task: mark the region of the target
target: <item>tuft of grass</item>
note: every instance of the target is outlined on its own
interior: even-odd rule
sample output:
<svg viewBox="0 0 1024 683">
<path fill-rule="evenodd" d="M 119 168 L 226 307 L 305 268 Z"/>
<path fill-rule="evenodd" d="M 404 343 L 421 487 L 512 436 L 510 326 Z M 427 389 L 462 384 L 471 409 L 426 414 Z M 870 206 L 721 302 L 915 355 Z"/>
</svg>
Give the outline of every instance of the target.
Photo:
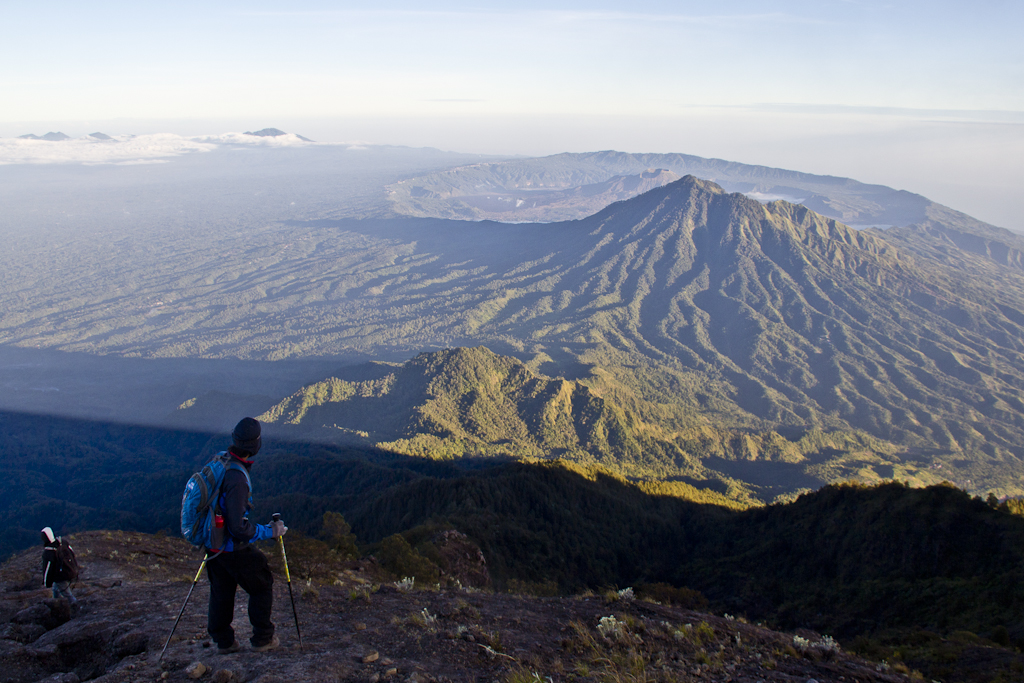
<svg viewBox="0 0 1024 683">
<path fill-rule="evenodd" d="M 315 602 L 315 601 L 319 600 L 320 594 L 319 589 L 313 584 L 311 579 L 307 579 L 302 591 L 300 598 L 304 600 Z"/>
<path fill-rule="evenodd" d="M 701 621 L 694 630 L 693 633 L 698 643 L 709 643 L 715 639 L 715 632 L 712 626 L 705 621 Z"/>
<path fill-rule="evenodd" d="M 503 683 L 548 683 L 549 679 L 544 678 L 538 673 L 518 664 L 509 670 L 502 679 Z"/>
<path fill-rule="evenodd" d="M 428 608 L 424 607 L 421 611 L 414 613 L 407 618 L 406 622 L 426 629 L 432 631 L 435 629 L 437 622 L 437 617 L 429 612 Z"/>
<path fill-rule="evenodd" d="M 466 617 L 472 620 L 478 620 L 481 616 L 479 609 L 478 609 L 467 601 L 460 598 L 455 601 L 454 606 L 454 615 Z"/>
</svg>

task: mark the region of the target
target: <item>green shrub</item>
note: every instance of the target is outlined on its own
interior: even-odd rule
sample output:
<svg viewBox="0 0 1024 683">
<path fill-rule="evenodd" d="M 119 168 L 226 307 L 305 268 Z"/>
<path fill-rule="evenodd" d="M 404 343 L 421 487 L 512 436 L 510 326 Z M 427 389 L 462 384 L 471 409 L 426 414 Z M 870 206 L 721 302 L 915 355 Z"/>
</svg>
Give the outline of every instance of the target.
<svg viewBox="0 0 1024 683">
<path fill-rule="evenodd" d="M 676 587 L 664 582 L 644 583 L 636 585 L 635 592 L 642 598 L 651 599 L 663 604 L 669 604 L 697 611 L 705 611 L 709 604 L 707 599 L 700 591 L 684 587 Z"/>
<path fill-rule="evenodd" d="M 556 597 L 561 594 L 557 581 L 551 580 L 534 582 L 517 579 L 510 579 L 507 584 L 507 591 L 512 594 L 527 595 L 538 597 Z"/>
<path fill-rule="evenodd" d="M 1004 625 L 997 625 L 992 631 L 990 638 L 991 640 L 999 645 L 1006 647 L 1010 646 L 1010 638 L 1008 630 Z"/>
<path fill-rule="evenodd" d="M 413 577 L 419 583 L 426 583 L 433 584 L 438 582 L 440 575 L 440 569 L 435 564 L 415 550 L 401 534 L 393 534 L 382 541 L 377 552 L 377 558 L 381 566 L 396 577 Z"/>
<path fill-rule="evenodd" d="M 358 559 L 361 555 L 356 542 L 356 537 L 351 531 L 351 527 L 340 513 L 329 511 L 323 514 L 323 524 L 320 536 L 323 541 L 335 552 L 346 559 Z"/>
</svg>

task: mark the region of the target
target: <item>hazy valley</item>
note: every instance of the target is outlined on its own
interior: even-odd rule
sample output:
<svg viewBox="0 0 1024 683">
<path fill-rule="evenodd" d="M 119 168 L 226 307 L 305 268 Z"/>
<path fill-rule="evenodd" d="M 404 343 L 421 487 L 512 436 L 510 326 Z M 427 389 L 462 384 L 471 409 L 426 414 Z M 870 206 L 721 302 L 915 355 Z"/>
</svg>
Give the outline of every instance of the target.
<svg viewBox="0 0 1024 683">
<path fill-rule="evenodd" d="M 1018 266 L 1023 239 L 912 195 L 846 181 L 682 157 L 732 178 L 763 179 L 758 191 L 779 192 L 779 180 L 874 206 L 869 217 L 914 216 L 920 222 L 900 228 L 858 231 L 787 201 L 763 204 L 689 175 L 571 222 L 510 224 L 393 216 L 400 204 L 379 187 L 344 185 L 335 196 L 323 170 L 316 189 L 299 184 L 287 166 L 308 150 L 281 149 L 283 166 L 253 170 L 253 205 L 266 219 L 230 214 L 230 201 L 202 220 L 181 215 L 191 203 L 214 202 L 219 190 L 196 188 L 196 202 L 145 203 L 141 220 L 128 211 L 114 224 L 110 205 L 60 236 L 17 229 L 30 216 L 14 211 L 8 219 L 16 246 L 4 258 L 0 337 L 20 361 L 8 364 L 9 408 L 17 408 L 19 388 L 30 411 L 52 399 L 31 388 L 32 363 L 25 354 L 33 347 L 99 356 L 116 384 L 118 357 L 133 396 L 140 392 L 131 375 L 151 377 L 153 396 L 98 414 L 97 385 L 72 362 L 65 376 L 78 387 L 50 385 L 73 414 L 154 423 L 171 416 L 177 426 L 217 428 L 210 415 L 174 409 L 211 391 L 242 397 L 263 411 L 304 385 L 330 377 L 334 368 L 373 361 L 403 362 L 422 351 L 481 346 L 524 362 L 535 374 L 578 382 L 623 412 L 629 432 L 667 444 L 679 461 L 723 456 L 721 447 L 694 456 L 707 431 L 775 432 L 795 443 L 811 430 L 848 433 L 859 444 L 875 438 L 879 462 L 820 463 L 820 482 L 855 476 L 869 480 L 898 476 L 922 483 L 949 479 L 970 490 L 1019 495 L 1023 413 L 1024 276 Z M 616 173 L 630 155 L 602 155 L 477 165 L 447 175 L 534 167 L 531 183 L 596 181 L 595 157 Z M 385 169 L 393 153 L 411 167 L 375 173 L 416 173 L 425 153 L 364 150 Z M 139 202 L 151 189 L 138 177 L 129 186 L 114 178 L 94 193 L 121 192 Z M 287 218 L 286 187 L 317 194 L 298 218 Z M 800 488 L 730 464 L 729 478 Z M 693 466 L 652 464 L 651 476 L 694 475 Z M 509 434 L 474 434 L 473 447 L 494 450 Z M 566 447 L 551 445 L 517 454 L 553 458 Z M 730 459 L 771 461 L 758 446 Z M 393 217 L 323 218 L 348 212 Z M 360 150 L 334 151 L 338 165 Z M 163 215 L 163 227 L 134 222 Z M 274 364 L 299 361 L 294 373 Z M 354 431 L 379 431 L 364 423 Z"/>
</svg>

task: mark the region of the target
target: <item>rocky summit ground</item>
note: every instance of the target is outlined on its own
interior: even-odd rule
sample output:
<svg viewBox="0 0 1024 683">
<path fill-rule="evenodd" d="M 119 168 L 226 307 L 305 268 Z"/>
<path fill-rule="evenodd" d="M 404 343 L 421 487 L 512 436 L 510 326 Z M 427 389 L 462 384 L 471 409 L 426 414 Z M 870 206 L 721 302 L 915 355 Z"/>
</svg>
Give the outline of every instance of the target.
<svg viewBox="0 0 1024 683">
<path fill-rule="evenodd" d="M 70 539 L 85 569 L 75 589 L 81 608 L 73 616 L 65 601 L 54 601 L 40 585 L 38 549 L 24 552 L 0 567 L 0 683 L 58 682 L 201 681 L 229 682 L 324 681 L 404 682 L 481 681 L 554 683 L 564 681 L 678 681 L 895 683 L 912 677 L 843 652 L 834 642 L 815 633 L 782 634 L 726 616 L 720 617 L 632 598 L 628 590 L 600 595 L 540 598 L 458 587 L 414 587 L 385 579 L 371 562 L 314 563 L 289 555 L 302 644 L 300 648 L 283 573 L 276 579 L 274 616 L 281 645 L 275 652 L 219 654 L 205 632 L 208 583 L 202 576 L 161 662 L 158 658 L 202 559 L 179 539 L 130 533 L 96 531 L 76 534 Z M 239 640 L 246 646 L 249 632 L 244 594 L 240 591 L 234 621 Z"/>
</svg>

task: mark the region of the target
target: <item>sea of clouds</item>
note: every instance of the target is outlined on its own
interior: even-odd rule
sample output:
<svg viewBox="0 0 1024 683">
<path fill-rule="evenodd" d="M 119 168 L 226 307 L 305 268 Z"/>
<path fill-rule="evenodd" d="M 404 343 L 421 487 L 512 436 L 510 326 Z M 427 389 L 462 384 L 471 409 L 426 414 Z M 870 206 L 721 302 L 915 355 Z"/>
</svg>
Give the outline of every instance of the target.
<svg viewBox="0 0 1024 683">
<path fill-rule="evenodd" d="M 805 198 L 782 194 L 755 192 L 742 193 L 748 197 L 756 200 L 761 203 L 768 203 L 774 201 L 780 200 L 796 204 L 799 204 L 806 200 Z"/>
<path fill-rule="evenodd" d="M 59 141 L 52 141 L 15 138 L 0 138 L 0 164 L 46 164 L 75 163 L 87 165 L 110 164 L 128 165 L 133 164 L 162 163 L 181 155 L 213 151 L 218 148 L 238 146 L 283 147 L 308 146 L 316 144 L 303 140 L 294 134 L 266 137 L 235 133 L 189 137 L 166 133 L 112 136 L 108 141 L 87 136 Z"/>
</svg>

